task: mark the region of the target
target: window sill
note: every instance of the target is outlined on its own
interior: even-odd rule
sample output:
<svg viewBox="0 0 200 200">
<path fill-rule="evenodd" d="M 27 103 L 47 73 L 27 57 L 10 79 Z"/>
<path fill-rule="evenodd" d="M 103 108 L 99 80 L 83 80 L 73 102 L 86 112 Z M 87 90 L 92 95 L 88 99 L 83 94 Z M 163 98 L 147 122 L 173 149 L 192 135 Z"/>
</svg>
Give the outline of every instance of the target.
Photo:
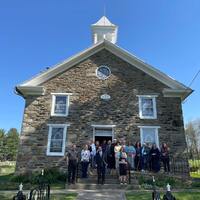
<svg viewBox="0 0 200 200">
<path fill-rule="evenodd" d="M 51 114 L 52 117 L 67 117 L 69 115 L 67 114 Z"/>
<path fill-rule="evenodd" d="M 64 155 L 64 153 L 60 154 L 62 153 L 57 154 L 59 153 L 48 153 L 46 154 L 47 156 L 56 157 L 54 156 L 59 157 L 63 157 Z"/>
<path fill-rule="evenodd" d="M 143 119 L 157 119 L 157 117 L 149 117 L 141 116 L 138 118 Z"/>
</svg>

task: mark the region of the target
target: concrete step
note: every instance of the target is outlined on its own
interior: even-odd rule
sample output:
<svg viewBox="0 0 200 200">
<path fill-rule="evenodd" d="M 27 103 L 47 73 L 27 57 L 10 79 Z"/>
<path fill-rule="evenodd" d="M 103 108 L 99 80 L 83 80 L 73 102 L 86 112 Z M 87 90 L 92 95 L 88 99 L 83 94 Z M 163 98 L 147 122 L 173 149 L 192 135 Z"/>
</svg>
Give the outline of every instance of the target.
<svg viewBox="0 0 200 200">
<path fill-rule="evenodd" d="M 93 178 L 90 177 L 86 179 L 79 178 L 78 181 L 78 183 L 82 183 L 86 184 L 91 183 L 95 183 L 93 184 L 97 183 L 97 177 Z M 119 178 L 107 178 L 106 176 L 105 181 L 107 184 L 118 184 L 120 183 Z M 138 180 L 136 179 L 131 179 L 131 184 L 138 184 Z"/>
<path fill-rule="evenodd" d="M 105 183 L 104 185 L 98 184 L 87 184 L 81 183 L 77 183 L 74 185 L 70 185 L 66 184 L 66 189 L 75 189 L 90 190 L 105 189 L 103 190 L 109 189 L 107 190 L 114 189 L 122 189 L 126 190 L 139 189 L 139 185 L 132 184 L 128 185 L 130 184 L 125 185 L 117 184 L 107 184 Z"/>
<path fill-rule="evenodd" d="M 78 179 L 78 183 L 91 184 L 91 183 L 96 184 L 97 182 L 97 177 L 93 178 L 81 179 Z M 110 179 L 106 178 L 105 181 L 107 184 L 119 184 L 119 179 Z"/>
</svg>

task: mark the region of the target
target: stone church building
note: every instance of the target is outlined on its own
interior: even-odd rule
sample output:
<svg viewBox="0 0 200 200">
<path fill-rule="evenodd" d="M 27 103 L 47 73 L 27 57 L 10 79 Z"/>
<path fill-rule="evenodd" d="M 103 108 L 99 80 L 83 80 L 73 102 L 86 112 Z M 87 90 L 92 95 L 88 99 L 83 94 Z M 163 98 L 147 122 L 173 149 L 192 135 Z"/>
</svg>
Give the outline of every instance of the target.
<svg viewBox="0 0 200 200">
<path fill-rule="evenodd" d="M 22 173 L 32 170 L 37 170 L 43 168 L 59 167 L 61 169 L 66 169 L 64 158 L 67 146 L 74 142 L 79 148 L 91 139 L 100 141 L 118 138 L 123 138 L 134 143 L 137 141 L 152 143 L 156 143 L 158 147 L 165 141 L 170 147 L 171 151 L 174 156 L 179 156 L 186 151 L 186 143 L 184 129 L 182 107 L 182 101 L 186 99 L 193 91 L 181 83 L 175 80 L 116 45 L 118 31 L 118 27 L 110 22 L 104 15 L 99 21 L 91 26 L 93 43 L 91 47 L 75 55 L 17 86 L 15 89 L 18 95 L 22 96 L 25 100 L 25 106 L 21 133 L 20 138 L 20 144 L 17 158 L 16 173 Z"/>
</svg>

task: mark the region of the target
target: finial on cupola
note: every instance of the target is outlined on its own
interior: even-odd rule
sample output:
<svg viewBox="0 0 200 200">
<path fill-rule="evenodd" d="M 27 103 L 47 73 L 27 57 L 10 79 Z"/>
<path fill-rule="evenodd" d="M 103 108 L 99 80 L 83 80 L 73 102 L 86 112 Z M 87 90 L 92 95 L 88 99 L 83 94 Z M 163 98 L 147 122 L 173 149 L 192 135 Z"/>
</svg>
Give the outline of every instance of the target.
<svg viewBox="0 0 200 200">
<path fill-rule="evenodd" d="M 117 38 L 118 26 L 115 25 L 110 22 L 106 16 L 102 16 L 96 23 L 91 25 L 92 33 L 92 37 L 94 45 L 95 44 L 104 40 L 109 40 L 107 41 L 114 43 L 114 45 L 117 41 Z"/>
</svg>

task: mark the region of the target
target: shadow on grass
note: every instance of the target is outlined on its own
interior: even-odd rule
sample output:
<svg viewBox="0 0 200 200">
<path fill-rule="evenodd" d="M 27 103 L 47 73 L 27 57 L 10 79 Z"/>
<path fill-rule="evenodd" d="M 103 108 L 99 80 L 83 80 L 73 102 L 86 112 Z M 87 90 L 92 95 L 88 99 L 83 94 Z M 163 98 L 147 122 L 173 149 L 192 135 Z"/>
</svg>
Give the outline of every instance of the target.
<svg viewBox="0 0 200 200">
<path fill-rule="evenodd" d="M 71 193 L 67 194 L 52 194 L 51 196 L 51 200 L 75 200 L 77 196 L 77 194 L 75 193 Z M 0 200 L 5 200 L 12 199 L 15 194 L 0 194 Z"/>
<path fill-rule="evenodd" d="M 175 193 L 172 194 L 176 197 L 177 200 L 196 200 L 200 199 L 200 192 L 177 192 Z M 150 192 L 142 192 L 144 193 L 137 192 L 139 193 L 135 192 L 137 193 L 126 193 L 126 196 L 127 200 L 135 200 L 139 199 L 142 200 L 147 200 L 151 199 L 151 197 L 152 193 Z M 161 193 L 161 197 L 163 197 L 164 193 Z"/>
</svg>

